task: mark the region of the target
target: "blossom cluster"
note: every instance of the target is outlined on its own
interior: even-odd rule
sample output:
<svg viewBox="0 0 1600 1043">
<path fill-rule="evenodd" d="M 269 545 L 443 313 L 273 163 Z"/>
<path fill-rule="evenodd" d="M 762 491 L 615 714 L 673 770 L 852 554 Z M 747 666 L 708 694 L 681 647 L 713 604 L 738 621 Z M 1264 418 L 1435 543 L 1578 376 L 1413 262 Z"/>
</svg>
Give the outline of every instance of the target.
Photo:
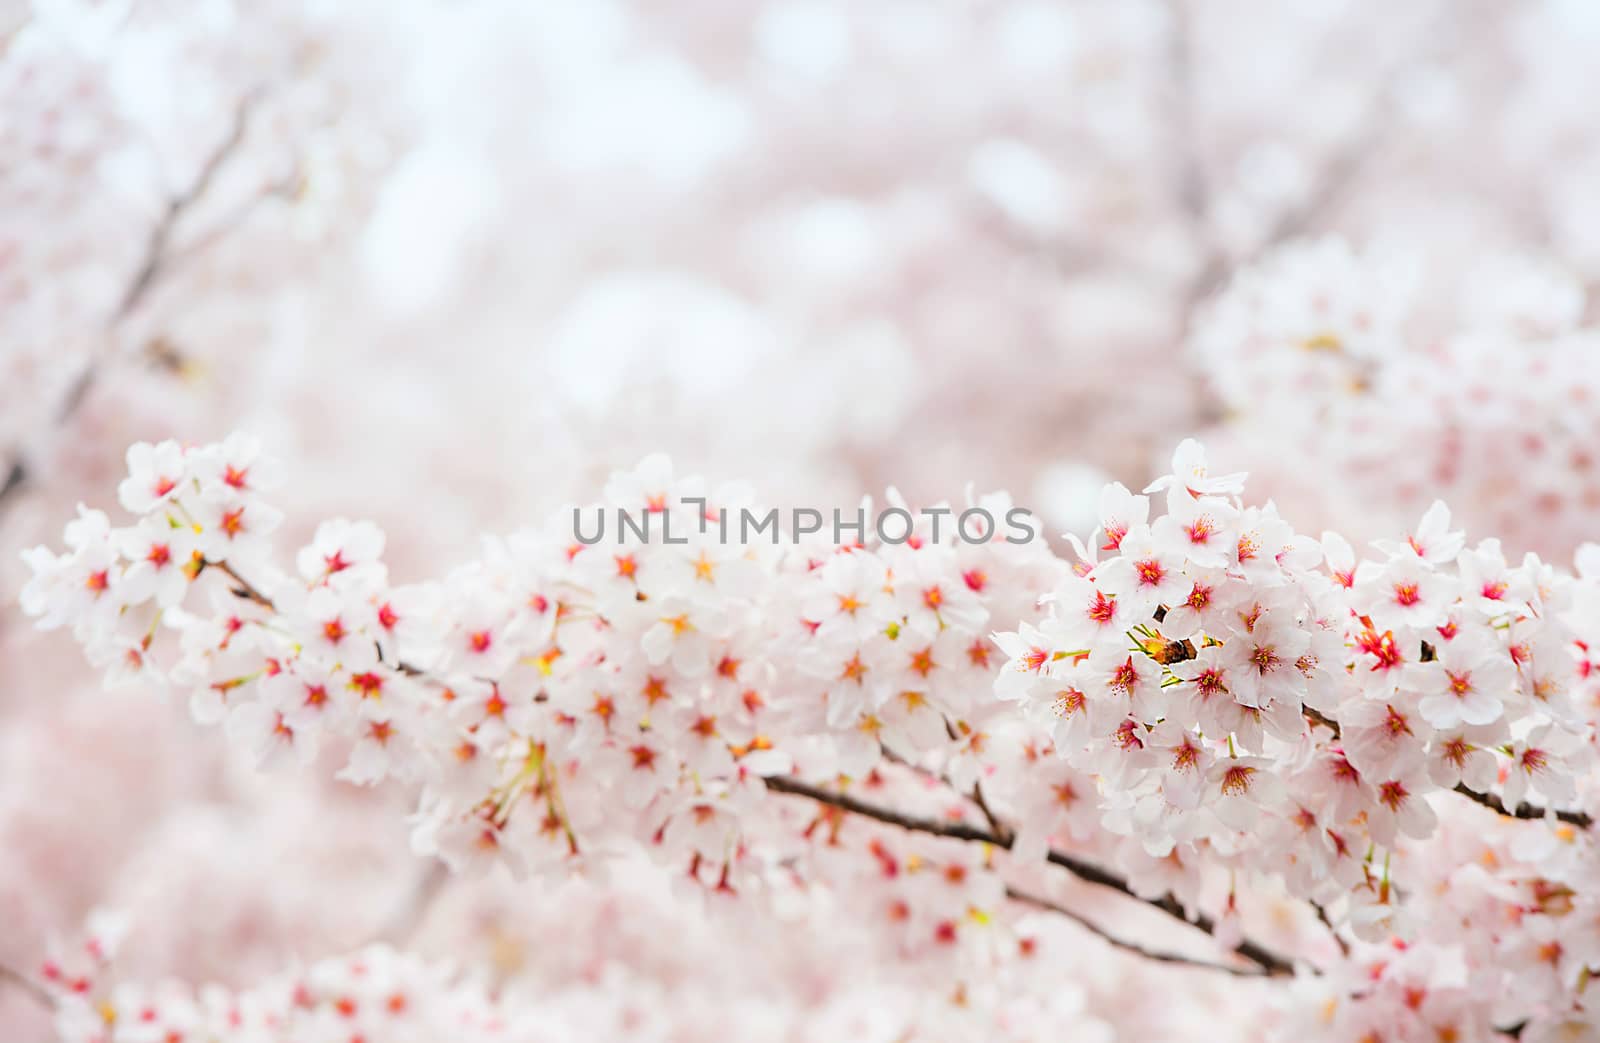
<svg viewBox="0 0 1600 1043">
<path fill-rule="evenodd" d="M 1100 528 L 1069 564 L 1040 543 L 968 542 L 918 529 L 904 542 L 723 542 L 703 520 L 751 507 L 751 491 L 676 476 L 663 456 L 613 477 L 598 508 L 672 517 L 686 540 L 585 544 L 574 538 L 569 507 L 541 527 L 486 541 L 482 556 L 432 583 L 391 584 L 376 526 L 340 519 L 324 523 L 285 567 L 268 539 L 282 519 L 266 496 L 280 477 L 255 440 L 236 435 L 218 446 L 134 445 L 118 499 L 135 520 L 124 527 L 85 507 L 66 529 L 66 552 L 32 549 L 23 607 L 46 627 L 67 625 L 111 680 L 169 682 L 255 762 L 309 761 L 330 745 L 350 782 L 418 785 L 411 846 L 467 870 L 501 863 L 543 877 L 598 872 L 612 857 L 641 850 L 714 903 L 813 891 L 877 930 L 883 951 L 947 969 L 954 982 L 1032 952 L 1020 908 L 1051 900 L 1018 889 L 1048 859 L 1098 884 L 1113 879 L 1073 858 L 1120 870 L 1124 894 L 1217 911 L 1216 936 L 1238 938 L 1237 886 L 1273 880 L 1318 910 L 1353 961 L 1399 937 L 1426 953 L 1461 947 L 1412 909 L 1441 879 L 1423 844 L 1452 834 L 1441 800 L 1535 817 L 1513 849 L 1540 852 L 1542 880 L 1558 882 L 1594 865 L 1594 848 L 1578 837 L 1593 762 L 1591 648 L 1600 648 L 1600 573 L 1587 550 L 1574 577 L 1531 556 L 1511 565 L 1494 539 L 1469 547 L 1438 504 L 1405 536 L 1362 558 L 1339 535 L 1301 536 L 1271 506 L 1246 505 L 1241 474 L 1211 475 L 1197 443 L 1180 445 L 1171 472 L 1137 495 L 1117 484 L 1104 490 Z M 1588 956 L 1575 955 L 1538 991 L 1518 1000 L 1502 980 L 1480 1027 L 1515 1013 L 1579 1012 Z M 1515 926 L 1535 949 L 1547 921 L 1520 914 Z M 1239 952 L 1277 974 L 1290 964 L 1242 943 Z M 1509 938 L 1504 926 L 1472 942 L 1479 957 Z M 1220 907 L 1202 894 L 1219 871 L 1229 879 Z M 1376 994 L 1352 987 L 1350 1010 L 1371 1009 Z M 968 499 L 1003 518 L 1008 497 Z"/>
<path fill-rule="evenodd" d="M 300 1043 L 341 1043 L 361 1039 L 411 1043 L 447 1039 L 485 1043 L 496 1040 L 531 1040 L 547 1038 L 534 1030 L 539 1018 L 531 1005 L 502 1001 L 480 983 L 465 980 L 450 970 L 378 945 L 345 957 L 326 959 L 238 990 L 214 986 L 197 989 L 175 982 L 150 986 L 119 981 L 113 965 L 128 925 L 123 916 L 102 912 L 92 916 L 81 939 L 45 962 L 40 974 L 56 1006 L 55 1029 L 60 1043 L 153 1043 L 157 1041 L 204 1040 L 231 1043 L 292 1039 Z"/>
<path fill-rule="evenodd" d="M 1444 498 L 1471 526 L 1496 533 L 1510 549 L 1563 557 L 1593 535 L 1589 522 L 1600 502 L 1600 460 L 1594 455 L 1600 382 L 1590 361 L 1596 350 L 1596 331 L 1586 317 L 1586 295 L 1581 276 L 1548 259 L 1529 255 L 1489 256 L 1456 278 L 1398 250 L 1357 251 L 1340 239 L 1287 244 L 1239 274 L 1197 321 L 1190 351 L 1228 414 L 1216 437 L 1234 455 L 1251 462 L 1282 502 L 1316 514 L 1343 531 L 1385 531 L 1398 514 L 1420 513 L 1432 498 Z M 1282 468 L 1285 459 L 1313 461 L 1309 467 Z"/>
<path fill-rule="evenodd" d="M 994 711 L 988 683 L 998 656 L 985 632 L 988 621 L 1025 612 L 1060 568 L 1045 546 L 1010 544 L 998 529 L 985 544 L 919 534 L 891 546 L 723 544 L 698 519 L 749 502 L 745 491 L 674 479 L 665 458 L 652 458 L 607 486 L 608 505 L 649 514 L 676 512 L 688 542 L 583 546 L 569 530 L 571 511 L 557 511 L 545 528 L 489 542 L 483 558 L 434 583 L 392 587 L 381 559 L 383 534 L 368 523 L 325 522 L 288 570 L 273 565 L 266 540 L 281 518 L 264 497 L 275 477 L 253 440 L 237 436 L 224 444 L 186 450 L 174 443 L 134 446 L 119 498 L 136 523 L 114 529 L 104 514 L 84 508 L 66 533 L 67 554 L 35 548 L 23 606 L 46 626 L 68 624 L 113 681 L 164 678 L 188 692 L 196 719 L 221 723 L 241 750 L 261 763 L 311 758 L 331 739 L 345 754 L 342 778 L 369 784 L 393 778 L 423 786 L 412 844 L 461 868 L 504 861 L 523 871 L 566 869 L 638 845 L 719 894 L 754 886 L 808 844 L 810 816 L 774 816 L 763 778 L 803 767 L 808 778 L 867 777 L 878 767 L 914 777 L 903 765 L 930 756 L 967 785 L 996 764 L 983 719 Z M 969 878 L 954 867 L 919 877 L 944 880 L 936 914 L 909 916 L 910 903 L 896 898 L 886 913 L 907 948 L 955 951 L 956 928 L 982 909 L 997 914 L 1004 890 L 980 858 Z M 861 836 L 861 864 L 879 869 L 872 836 Z M 1011 504 L 998 496 L 976 503 L 1002 518 Z"/>
<path fill-rule="evenodd" d="M 1241 504 L 1242 475 L 1208 476 L 1198 446 L 1187 442 L 1175 458 L 1175 473 L 1145 490 L 1164 495 L 1167 513 L 1152 520 L 1150 499 L 1113 485 L 1102 499 L 1102 524 L 1076 575 L 1054 591 L 1048 618 L 1002 639 L 1011 657 L 996 689 L 1053 727 L 1056 745 L 1076 767 L 1105 781 L 1106 827 L 1141 839 L 1152 856 L 1190 858 L 1202 847 L 1240 868 L 1285 877 L 1299 895 L 1326 903 L 1348 897 L 1350 923 L 1360 937 L 1381 938 L 1397 930 L 1388 856 L 1400 837 L 1426 839 L 1438 821 L 1427 794 L 1459 787 L 1487 796 L 1499 785 L 1511 807 L 1530 797 L 1553 809 L 1572 804 L 1578 779 L 1591 768 L 1590 726 L 1578 707 L 1595 699 L 1586 648 L 1600 633 L 1574 582 L 1532 556 L 1510 566 L 1495 539 L 1468 549 L 1437 502 L 1403 541 L 1379 542 L 1375 558 L 1359 558 L 1337 533 L 1316 540 L 1296 534 L 1274 509 Z"/>
<path fill-rule="evenodd" d="M 1318 1039 L 1499 1039 L 1496 1029 L 1538 1042 L 1595 1039 L 1600 1026 L 1588 979 L 1600 962 L 1600 899 L 1593 887 L 1597 862 L 1592 843 L 1579 843 L 1569 829 L 1549 831 L 1494 818 L 1448 825 L 1411 852 L 1410 938 L 1357 946 L 1350 959 L 1326 978 L 1301 980 L 1286 1024 L 1290 1030 Z"/>
<path fill-rule="evenodd" d="M 1083 1014 L 1080 995 L 1058 984 L 1045 999 L 1000 1004 L 976 995 L 959 1007 L 919 1010 L 916 990 L 892 987 L 843 987 L 821 1002 L 805 1002 L 800 996 L 730 995 L 727 990 L 692 984 L 670 991 L 635 971 L 613 965 L 561 984 L 509 986 L 380 944 L 296 966 L 237 987 L 166 981 L 151 985 L 126 979 L 119 966 L 119 949 L 129 925 L 123 916 L 97 911 L 79 937 L 43 962 L 44 993 L 53 1005 L 55 1038 L 61 1043 L 263 1043 L 287 1039 L 300 1043 L 435 1043 L 441 1039 L 471 1043 L 552 1043 L 568 1039 L 673 1041 L 728 1034 L 754 1041 L 823 1041 L 844 1037 L 877 1043 L 907 1038 L 956 1041 L 976 1036 L 1017 1041 L 1040 1038 L 1063 1019 L 1074 1019 L 1086 1039 L 1110 1038 L 1106 1026 Z"/>
</svg>

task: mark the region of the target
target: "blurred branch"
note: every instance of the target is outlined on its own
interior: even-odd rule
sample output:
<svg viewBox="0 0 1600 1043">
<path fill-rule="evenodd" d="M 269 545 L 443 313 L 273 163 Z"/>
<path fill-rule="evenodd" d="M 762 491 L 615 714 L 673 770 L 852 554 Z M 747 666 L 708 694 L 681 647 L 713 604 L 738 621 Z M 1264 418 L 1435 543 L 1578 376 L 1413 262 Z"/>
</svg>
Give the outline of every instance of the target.
<svg viewBox="0 0 1600 1043">
<path fill-rule="evenodd" d="M 17 460 L 12 463 L 3 482 L 0 482 L 0 503 L 26 480 L 27 474 L 26 469 L 21 461 Z"/>
<path fill-rule="evenodd" d="M 1406 74 L 1436 56 L 1446 56 L 1460 48 L 1462 31 L 1469 26 L 1481 30 L 1481 20 L 1471 6 L 1445 0 L 1434 11 L 1411 54 L 1394 63 L 1380 78 L 1353 133 L 1327 153 L 1312 179 L 1310 188 L 1298 204 L 1284 209 L 1271 224 L 1265 236 L 1245 255 L 1232 259 L 1211 248 L 1203 265 L 1185 290 L 1181 312 L 1182 330 L 1186 332 L 1198 303 L 1222 287 L 1233 270 L 1289 240 L 1301 236 L 1335 209 L 1375 156 L 1381 153 L 1382 145 L 1393 127 L 1399 89 Z M 1182 0 L 1174 0 L 1175 9 L 1183 6 Z"/>
<path fill-rule="evenodd" d="M 1148 948 L 1112 935 L 1082 915 L 1056 902 L 1006 886 L 1006 898 L 1063 916 L 1117 948 L 1152 961 L 1188 966 L 1222 972 L 1242 977 L 1266 977 L 1273 973 L 1265 969 L 1241 967 Z"/>
<path fill-rule="evenodd" d="M 244 96 L 236 107 L 230 127 L 226 135 L 208 155 L 190 185 L 169 200 L 160 218 L 150 231 L 141 263 L 112 316 L 113 324 L 133 311 L 141 302 L 169 262 L 169 244 L 175 228 L 186 212 L 202 200 L 231 155 L 237 150 L 246 132 L 251 113 L 260 98 L 260 90 L 253 90 Z"/>
<path fill-rule="evenodd" d="M 1388 93 L 1387 87 L 1372 104 L 1373 114 L 1363 122 L 1362 129 L 1328 156 L 1316 176 L 1310 191 L 1302 202 L 1280 214 L 1266 235 L 1247 256 L 1234 261 L 1214 249 L 1208 250 L 1206 262 L 1185 291 L 1183 312 L 1185 330 L 1198 303 L 1221 288 L 1239 263 L 1247 263 L 1276 247 L 1303 234 L 1335 207 L 1365 166 L 1378 151 L 1381 140 L 1387 133 L 1389 105 L 1382 101 Z"/>
<path fill-rule="evenodd" d="M 238 149 L 247 131 L 251 114 L 262 93 L 258 88 L 243 96 L 236 107 L 227 133 L 205 158 L 192 181 L 168 200 L 159 218 L 148 234 L 140 262 L 107 321 L 107 329 L 113 329 L 142 303 L 174 260 L 171 242 L 176 228 L 185 215 L 204 199 L 230 158 Z M 101 360 L 91 356 L 56 409 L 55 424 L 62 427 L 82 406 L 96 380 Z M 17 449 L 0 490 L 0 508 L 30 480 L 22 450 Z"/>
<path fill-rule="evenodd" d="M 48 990 L 27 976 L 4 964 L 0 964 L 0 983 L 9 984 L 25 994 L 34 1001 L 44 1007 L 54 1009 L 58 1003 Z"/>
<path fill-rule="evenodd" d="M 205 251 L 234 232 L 268 199 L 293 200 L 303 184 L 303 173 L 296 167 L 281 178 L 267 184 L 258 192 L 235 208 L 212 228 L 181 249 L 169 254 L 169 264 L 175 264 Z"/>
<path fill-rule="evenodd" d="M 422 877 L 398 909 L 394 912 L 378 935 L 379 939 L 397 946 L 405 946 L 421 925 L 433 903 L 452 875 L 447 866 L 436 859 L 430 864 Z"/>
<path fill-rule="evenodd" d="M 1317 918 L 1337 944 L 1342 954 L 1348 956 L 1350 952 L 1349 942 L 1338 932 L 1323 904 L 1313 901 L 1309 903 L 1313 909 Z"/>
<path fill-rule="evenodd" d="M 1209 185 L 1195 129 L 1195 85 L 1193 51 L 1193 25 L 1188 0 L 1169 0 L 1169 81 L 1172 137 L 1177 149 L 1177 198 L 1198 234 L 1206 235 L 1205 222 L 1209 207 Z"/>
</svg>

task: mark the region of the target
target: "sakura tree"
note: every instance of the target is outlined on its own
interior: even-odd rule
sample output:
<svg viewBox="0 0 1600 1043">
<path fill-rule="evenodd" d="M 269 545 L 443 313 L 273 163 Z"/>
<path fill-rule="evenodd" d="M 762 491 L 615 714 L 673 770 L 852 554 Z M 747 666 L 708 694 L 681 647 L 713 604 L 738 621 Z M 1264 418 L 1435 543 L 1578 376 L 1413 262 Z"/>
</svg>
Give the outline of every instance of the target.
<svg viewBox="0 0 1600 1043">
<path fill-rule="evenodd" d="M 1593 908 L 1590 652 L 1593 224 L 1595 8 L 1582 0 L 1101 2 L 625 4 L 27 0 L 0 14 L 0 661 L 0 967 L 0 1023 L 16 1038 L 206 1038 L 928 1038 L 1585 1038 Z M 803 505 L 845 513 L 883 487 L 862 531 L 710 541 L 698 520 Z M 688 546 L 582 544 L 570 504 L 624 510 L 699 536 Z M 1187 478 L 1134 495 L 1190 434 L 1251 483 Z M 967 541 L 948 522 L 977 505 L 1001 520 L 1017 504 L 1038 508 L 1035 542 Z M 869 519 L 945 498 L 953 512 L 890 544 Z M 960 494 L 969 477 L 1016 500 Z"/>
</svg>

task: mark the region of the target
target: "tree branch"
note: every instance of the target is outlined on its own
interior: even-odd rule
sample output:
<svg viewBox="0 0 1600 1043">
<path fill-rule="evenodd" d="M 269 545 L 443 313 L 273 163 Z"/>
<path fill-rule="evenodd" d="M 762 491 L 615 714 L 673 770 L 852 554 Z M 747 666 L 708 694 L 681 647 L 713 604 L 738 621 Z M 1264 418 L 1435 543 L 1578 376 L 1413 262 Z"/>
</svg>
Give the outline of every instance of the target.
<svg viewBox="0 0 1600 1043">
<path fill-rule="evenodd" d="M 58 1005 L 55 997 L 41 985 L 22 973 L 0 962 L 0 983 L 10 984 L 42 1006 L 53 1010 Z"/>
<path fill-rule="evenodd" d="M 434 861 L 426 870 L 411 892 L 390 917 L 378 935 L 380 940 L 403 948 L 412 938 L 421 925 L 433 903 L 451 877 L 450 869 L 441 861 Z"/>
<path fill-rule="evenodd" d="M 113 314 L 113 323 L 123 318 L 135 309 L 156 281 L 168 261 L 170 240 L 176 226 L 185 213 L 204 197 L 228 159 L 238 148 L 247 130 L 250 116 L 260 97 L 260 90 L 252 90 L 239 101 L 227 134 L 206 157 L 195 177 L 186 188 L 170 198 L 161 217 L 149 234 L 141 263 Z"/>
<path fill-rule="evenodd" d="M 1467 798 L 1506 817 L 1525 820 L 1542 820 L 1552 813 L 1557 820 L 1587 831 L 1593 824 L 1593 817 L 1586 812 L 1558 810 L 1553 811 L 1524 802 L 1520 803 L 1514 808 L 1509 808 L 1498 794 L 1490 793 L 1480 793 L 1461 783 L 1455 787 L 1454 792 Z"/>
<path fill-rule="evenodd" d="M 1204 222 L 1209 211 L 1209 187 L 1195 131 L 1193 25 L 1187 0 L 1169 0 L 1168 11 L 1170 23 L 1168 40 L 1169 100 L 1172 137 L 1178 151 L 1176 193 L 1180 206 L 1197 232 L 1205 234 Z"/>
<path fill-rule="evenodd" d="M 1229 965 L 1169 952 L 1150 949 L 1114 936 L 1080 914 L 1056 902 L 1019 890 L 1008 885 L 1005 892 L 1008 899 L 1058 914 L 1072 921 L 1113 946 L 1149 960 L 1222 972 L 1242 977 L 1267 977 L 1272 973 L 1263 969 Z"/>
<path fill-rule="evenodd" d="M 259 98 L 259 91 L 251 91 L 242 98 L 237 106 L 228 133 L 206 157 L 195 177 L 187 187 L 169 199 L 160 217 L 149 233 L 141 261 L 112 314 L 108 325 L 115 326 L 139 306 L 165 270 L 170 260 L 170 240 L 184 214 L 204 197 L 228 159 L 237 149 L 247 130 L 250 114 Z M 92 387 L 99 370 L 95 361 L 91 360 L 70 389 L 58 410 L 58 423 L 66 421 L 76 412 Z"/>
<path fill-rule="evenodd" d="M 272 612 L 277 612 L 275 603 L 235 569 L 227 560 L 213 561 L 208 559 L 203 561 L 202 568 L 213 568 L 230 578 L 234 584 L 230 591 L 235 596 L 255 603 Z M 405 676 L 434 680 L 428 673 L 412 664 L 402 661 L 391 664 L 385 661 L 380 647 L 378 651 L 378 661 L 393 670 Z M 478 678 L 492 684 L 490 679 Z M 542 696 L 535 701 L 544 701 Z"/>
<path fill-rule="evenodd" d="M 1332 148 L 1322 161 L 1303 200 L 1279 213 L 1262 239 L 1237 262 L 1244 263 L 1293 238 L 1302 235 L 1338 203 L 1365 168 L 1393 128 L 1396 95 L 1406 75 L 1428 55 L 1448 51 L 1472 17 L 1463 15 L 1458 5 L 1447 1 L 1439 4 L 1415 52 L 1395 63 L 1384 73 L 1368 99 L 1363 120 L 1345 140 Z M 1216 250 L 1210 250 L 1204 264 L 1185 289 L 1182 305 L 1183 327 L 1186 331 L 1199 302 L 1221 288 L 1237 264 Z"/>
<path fill-rule="evenodd" d="M 1337 944 L 1342 954 L 1348 956 L 1350 952 L 1350 946 L 1348 942 L 1338 931 L 1331 919 L 1324 905 L 1318 902 L 1313 901 L 1309 903 L 1313 909 L 1317 918 Z"/>
<path fill-rule="evenodd" d="M 275 603 L 251 583 L 240 575 L 226 560 L 218 561 L 205 560 L 203 568 L 214 568 L 230 578 L 236 585 L 231 592 L 236 596 L 248 600 L 275 612 Z"/>
<path fill-rule="evenodd" d="M 1507 817 L 1525 820 L 1543 820 L 1551 813 L 1548 809 L 1523 802 L 1518 804 L 1515 809 L 1509 808 L 1498 794 L 1478 792 L 1461 783 L 1454 788 L 1455 793 Z M 1586 812 L 1576 811 L 1555 810 L 1553 814 L 1556 819 L 1581 829 L 1589 829 L 1593 824 L 1593 817 Z M 1302 713 L 1308 721 L 1330 729 L 1335 739 L 1341 738 L 1342 732 L 1338 722 L 1309 707 L 1302 707 Z"/>
<path fill-rule="evenodd" d="M 971 799 L 988 823 L 991 829 L 996 835 L 1008 838 L 1012 838 L 1012 831 L 1002 824 L 985 799 L 980 783 L 974 781 Z"/>
<path fill-rule="evenodd" d="M 848 794 L 827 789 L 786 776 L 765 778 L 766 787 L 776 792 L 806 797 L 817 802 L 911 831 L 963 841 L 983 843 L 1009 850 L 1015 838 L 962 822 L 950 822 L 906 814 L 863 801 Z M 1189 914 L 1170 893 L 1157 900 L 1139 896 L 1126 880 L 1100 867 L 1051 848 L 1047 860 L 1087 882 L 1111 889 L 1155 908 L 1212 936 L 1216 933 L 1215 920 L 1203 913 Z M 1232 950 L 1262 968 L 1268 975 L 1290 975 L 1294 973 L 1293 963 L 1289 959 L 1246 939 Z"/>
<path fill-rule="evenodd" d="M 260 90 L 252 90 L 239 101 L 227 135 L 206 157 L 190 184 L 168 200 L 162 214 L 148 234 L 140 263 L 105 324 L 113 329 L 139 306 L 171 262 L 170 242 L 177 225 L 186 212 L 205 196 L 223 167 L 242 141 L 247 129 L 250 115 L 260 96 Z M 64 425 L 80 408 L 94 385 L 99 371 L 99 359 L 91 357 L 77 376 L 56 408 L 55 424 Z M 0 486 L 0 506 L 27 484 L 29 477 L 22 450 L 18 449 Z"/>
</svg>

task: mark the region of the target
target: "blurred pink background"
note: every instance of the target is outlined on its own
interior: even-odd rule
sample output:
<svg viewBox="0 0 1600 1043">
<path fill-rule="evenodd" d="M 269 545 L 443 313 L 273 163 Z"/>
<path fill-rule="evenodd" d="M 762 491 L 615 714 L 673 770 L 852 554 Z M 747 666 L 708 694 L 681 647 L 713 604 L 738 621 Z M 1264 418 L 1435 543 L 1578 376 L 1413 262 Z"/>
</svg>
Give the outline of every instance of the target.
<svg viewBox="0 0 1600 1043">
<path fill-rule="evenodd" d="M 104 694 L 68 638 L 32 632 L 14 608 L 23 547 L 50 540 L 77 501 L 108 508 L 128 442 L 169 437 L 197 443 L 247 428 L 289 463 L 287 546 L 336 514 L 377 520 L 399 579 L 439 573 L 473 552 L 478 535 L 533 521 L 651 451 L 669 451 L 681 470 L 752 481 L 774 503 L 848 504 L 891 485 L 924 500 L 1005 487 L 1058 530 L 1086 534 L 1103 480 L 1142 486 L 1185 435 L 1204 437 L 1220 470 L 1249 469 L 1300 530 L 1393 531 L 1444 495 L 1470 533 L 1567 561 L 1600 504 L 1590 290 L 1600 270 L 1600 130 L 1591 99 L 1600 7 L 1582 0 L 1379 3 L 1374 0 L 913 3 L 583 4 L 37 0 L 0 7 L 0 664 L 0 961 L 23 966 L 100 906 L 133 916 L 125 971 L 231 982 L 386 937 L 518 978 L 555 1004 L 604 1006 L 594 981 L 617 974 L 681 1013 L 685 1039 L 729 992 L 759 998 L 772 1025 L 800 1024 L 840 991 L 849 935 L 774 948 L 756 923 L 707 923 L 643 869 L 606 888 L 533 895 L 502 880 L 438 882 L 405 848 L 405 801 L 329 782 L 330 771 L 255 776 L 189 723 L 183 707 L 137 690 Z M 1216 1019 L 1234 985 L 1130 961 L 1088 940 L 1055 969 L 1089 1039 L 1221 1039 L 1250 1028 Z M 0 991 L 7 1039 L 43 1034 L 36 1010 Z M 1167 1003 L 1130 1003 L 1156 980 Z"/>
</svg>

